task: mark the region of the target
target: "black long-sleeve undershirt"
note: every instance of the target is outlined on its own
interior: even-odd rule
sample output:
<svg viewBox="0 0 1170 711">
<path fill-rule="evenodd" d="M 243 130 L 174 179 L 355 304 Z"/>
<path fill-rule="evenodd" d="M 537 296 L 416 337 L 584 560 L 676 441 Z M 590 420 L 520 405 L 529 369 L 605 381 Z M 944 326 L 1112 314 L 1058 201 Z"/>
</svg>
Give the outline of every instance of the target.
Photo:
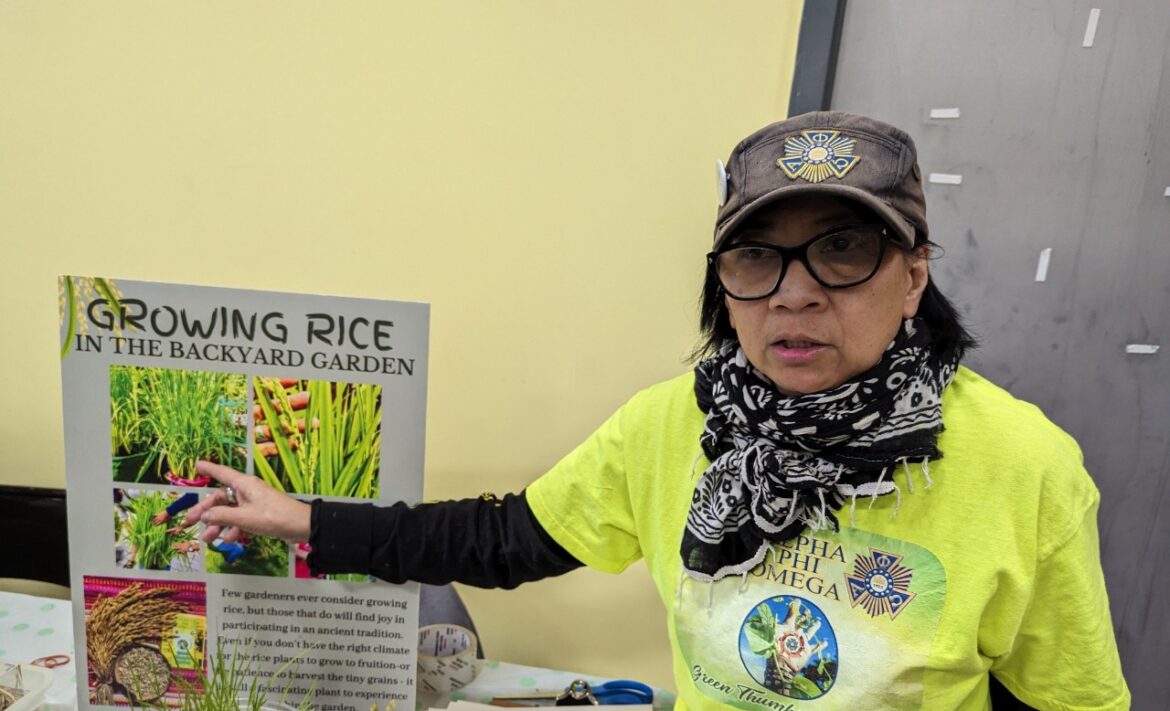
<svg viewBox="0 0 1170 711">
<path fill-rule="evenodd" d="M 583 565 L 551 538 L 536 519 L 523 493 L 506 495 L 501 499 L 486 494 L 478 498 L 422 504 L 412 507 L 400 502 L 389 507 L 317 500 L 312 502 L 309 566 L 315 574 L 344 573 L 370 574 L 392 583 L 414 581 L 431 584 L 458 582 L 484 588 L 513 588 L 523 583 L 563 574 Z"/>
</svg>

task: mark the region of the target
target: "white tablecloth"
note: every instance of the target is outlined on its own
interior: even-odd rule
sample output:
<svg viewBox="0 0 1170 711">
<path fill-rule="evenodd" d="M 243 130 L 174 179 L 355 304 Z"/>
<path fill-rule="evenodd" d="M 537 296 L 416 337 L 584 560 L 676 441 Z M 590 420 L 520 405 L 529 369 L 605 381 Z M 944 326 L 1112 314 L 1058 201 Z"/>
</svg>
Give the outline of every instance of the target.
<svg viewBox="0 0 1170 711">
<path fill-rule="evenodd" d="M 11 664 L 28 663 L 40 658 L 66 654 L 70 660 L 67 664 L 53 668 L 54 682 L 47 692 L 43 708 L 53 711 L 77 708 L 75 679 L 76 665 L 73 655 L 73 629 L 70 602 L 14 593 L 0 592 L 0 661 Z"/>
<path fill-rule="evenodd" d="M 73 647 L 71 602 L 0 591 L 0 661 L 10 663 L 29 663 L 39 658 L 60 655 L 69 656 L 69 663 L 54 668 L 54 682 L 47 693 L 44 708 L 48 711 L 73 711 L 77 709 L 76 680 L 77 668 Z M 606 679 L 571 672 L 524 666 L 486 659 L 479 674 L 472 684 L 447 696 L 418 698 L 418 708 L 445 707 L 452 699 L 486 702 L 495 695 L 526 691 L 562 689 L 575 679 L 583 678 L 592 683 L 600 683 Z M 654 705 L 658 710 L 673 707 L 672 693 L 656 689 Z"/>
</svg>

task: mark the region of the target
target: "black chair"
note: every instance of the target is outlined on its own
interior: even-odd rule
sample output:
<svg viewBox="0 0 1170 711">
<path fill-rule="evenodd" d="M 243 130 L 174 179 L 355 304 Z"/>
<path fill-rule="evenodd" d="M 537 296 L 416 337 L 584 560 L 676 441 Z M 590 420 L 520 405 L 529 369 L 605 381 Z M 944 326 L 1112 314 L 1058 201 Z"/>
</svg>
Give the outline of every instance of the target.
<svg viewBox="0 0 1170 711">
<path fill-rule="evenodd" d="M 69 598 L 69 562 L 65 494 L 64 490 L 32 487 L 0 486 L 0 561 L 0 589 L 63 599 Z"/>
</svg>

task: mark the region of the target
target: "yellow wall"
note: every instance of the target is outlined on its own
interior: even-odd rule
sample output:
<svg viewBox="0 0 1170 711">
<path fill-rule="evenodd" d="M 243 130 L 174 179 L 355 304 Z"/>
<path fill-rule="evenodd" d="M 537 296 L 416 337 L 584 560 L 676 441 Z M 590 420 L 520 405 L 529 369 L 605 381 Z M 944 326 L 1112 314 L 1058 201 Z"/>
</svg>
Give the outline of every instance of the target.
<svg viewBox="0 0 1170 711">
<path fill-rule="evenodd" d="M 8 0 L 0 5 L 0 323 L 4 346 L 0 382 L 0 484 L 63 486 L 55 276 L 64 273 L 424 301 L 432 303 L 426 487 L 428 499 L 518 490 L 556 461 L 637 389 L 680 372 L 695 341 L 696 299 L 716 206 L 713 163 L 751 130 L 785 115 L 801 7 L 799 0 L 742 0 L 733 3 L 510 0 L 506 2 L 63 2 Z M 638 678 L 673 687 L 661 607 L 643 569 L 616 578 L 585 570 L 509 592 L 463 590 L 492 658 Z"/>
</svg>

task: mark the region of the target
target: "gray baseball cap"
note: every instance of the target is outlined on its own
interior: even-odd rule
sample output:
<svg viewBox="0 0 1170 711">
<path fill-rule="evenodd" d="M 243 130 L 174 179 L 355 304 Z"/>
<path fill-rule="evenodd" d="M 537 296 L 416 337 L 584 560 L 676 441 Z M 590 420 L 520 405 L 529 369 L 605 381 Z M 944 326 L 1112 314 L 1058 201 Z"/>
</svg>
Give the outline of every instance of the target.
<svg viewBox="0 0 1170 711">
<path fill-rule="evenodd" d="M 914 142 L 907 133 L 869 117 L 841 112 L 811 112 L 768 125 L 741 141 L 733 150 L 725 167 L 720 165 L 720 194 L 726 196 L 717 214 L 714 243 L 716 249 L 749 215 L 764 207 L 791 196 L 814 193 L 833 195 L 864 204 L 887 222 L 907 249 L 928 239 L 924 197 Z"/>
</svg>

